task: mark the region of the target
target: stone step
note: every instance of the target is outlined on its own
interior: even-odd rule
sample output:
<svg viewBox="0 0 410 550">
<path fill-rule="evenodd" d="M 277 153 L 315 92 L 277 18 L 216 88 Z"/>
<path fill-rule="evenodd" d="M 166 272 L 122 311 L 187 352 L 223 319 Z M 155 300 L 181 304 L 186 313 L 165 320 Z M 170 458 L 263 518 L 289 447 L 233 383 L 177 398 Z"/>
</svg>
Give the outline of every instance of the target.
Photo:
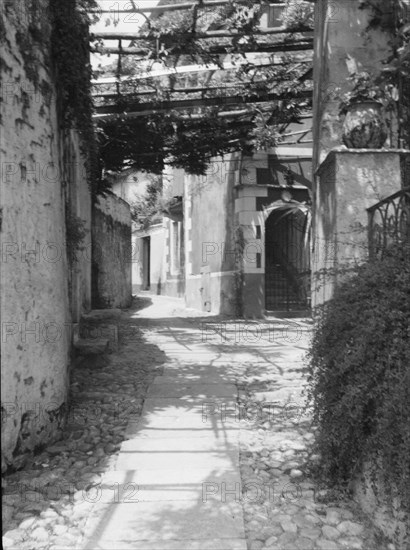
<svg viewBox="0 0 410 550">
<path fill-rule="evenodd" d="M 115 546 L 116 550 L 222 550 L 247 550 L 246 539 L 234 539 L 230 538 L 222 539 L 218 539 L 210 538 L 212 539 L 164 540 L 158 540 L 153 542 L 147 541 L 136 541 L 132 540 L 126 541 L 115 541 Z M 109 540 L 107 541 L 101 540 L 96 547 L 94 540 L 85 550 L 112 550 L 114 544 Z"/>
<path fill-rule="evenodd" d="M 216 472 L 211 467 L 200 469 L 176 469 L 154 470 L 146 469 L 113 471 L 106 473 L 100 485 L 100 497 L 99 502 L 133 502 L 195 500 L 200 503 L 210 501 L 223 501 L 241 501 L 241 478 L 238 470 L 228 469 L 223 469 Z M 133 499 L 128 498 L 132 493 Z"/>
<path fill-rule="evenodd" d="M 160 450 L 151 452 L 147 451 L 141 452 L 133 451 L 131 443 L 129 451 L 124 444 L 118 456 L 116 464 L 116 470 L 124 470 L 147 469 L 158 470 L 184 468 L 201 469 L 205 468 L 210 462 L 216 470 L 225 469 L 239 469 L 239 451 L 232 446 L 231 452 L 226 450 L 213 452 L 209 451 L 197 451 L 193 450 L 168 452 Z M 133 441 L 129 440 L 126 443 Z"/>
<path fill-rule="evenodd" d="M 266 309 L 266 317 L 269 321 L 269 317 L 286 319 L 287 318 L 299 318 L 304 320 L 308 319 L 310 320 L 312 316 L 311 310 L 305 309 L 301 309 L 300 307 L 292 310 L 289 310 L 285 308 L 279 309 Z M 291 329 L 293 327 L 288 327 Z M 306 330 L 311 330 L 310 328 Z M 300 330 L 300 328 L 297 329 Z"/>
<path fill-rule="evenodd" d="M 100 338 L 101 339 L 95 339 L 89 340 L 79 338 L 74 344 L 74 348 L 77 354 L 77 355 L 88 356 L 92 356 L 105 354 L 109 352 L 109 340 Z"/>
<path fill-rule="evenodd" d="M 168 381 L 162 383 L 158 381 L 150 387 L 146 398 L 174 398 L 193 397 L 196 399 L 206 399 L 214 397 L 224 397 L 234 399 L 237 395 L 237 389 L 235 385 L 223 383 L 185 382 Z"/>
<path fill-rule="evenodd" d="M 122 313 L 122 310 L 117 308 L 110 309 L 101 309 L 93 310 L 89 312 L 82 315 L 82 320 L 89 322 L 97 322 L 107 320 L 117 319 L 121 317 Z"/>
<path fill-rule="evenodd" d="M 116 324 L 112 324 L 100 322 L 95 322 L 91 323 L 81 320 L 79 325 L 78 336 L 82 340 L 91 342 L 101 340 L 109 340 L 109 347 L 110 351 L 117 351 L 119 339 L 118 334 L 118 327 Z"/>
</svg>

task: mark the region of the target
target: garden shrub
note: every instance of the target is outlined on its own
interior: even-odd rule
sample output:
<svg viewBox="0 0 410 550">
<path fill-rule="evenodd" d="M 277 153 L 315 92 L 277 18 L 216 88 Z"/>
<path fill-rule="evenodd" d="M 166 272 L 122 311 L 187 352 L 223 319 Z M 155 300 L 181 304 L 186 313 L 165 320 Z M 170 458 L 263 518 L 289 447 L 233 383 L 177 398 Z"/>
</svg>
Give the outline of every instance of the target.
<svg viewBox="0 0 410 550">
<path fill-rule="evenodd" d="M 346 487 L 362 470 L 363 464 L 368 461 L 379 465 L 389 500 L 398 495 L 404 509 L 410 515 L 410 256 L 404 247 L 395 247 L 387 251 L 383 259 L 369 261 L 355 268 L 353 275 L 339 285 L 332 300 L 324 306 L 319 314 L 308 355 L 309 387 L 308 396 L 317 430 L 316 449 L 320 457 L 319 471 L 328 483 Z"/>
</svg>

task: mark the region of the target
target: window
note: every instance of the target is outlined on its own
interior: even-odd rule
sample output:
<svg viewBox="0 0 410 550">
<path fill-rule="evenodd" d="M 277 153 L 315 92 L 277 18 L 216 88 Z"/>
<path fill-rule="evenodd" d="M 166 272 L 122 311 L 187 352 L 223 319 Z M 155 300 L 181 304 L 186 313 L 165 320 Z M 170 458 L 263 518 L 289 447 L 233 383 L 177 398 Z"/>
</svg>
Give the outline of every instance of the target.
<svg viewBox="0 0 410 550">
<path fill-rule="evenodd" d="M 257 253 L 256 254 L 256 268 L 261 268 L 261 253 L 259 252 Z"/>
</svg>

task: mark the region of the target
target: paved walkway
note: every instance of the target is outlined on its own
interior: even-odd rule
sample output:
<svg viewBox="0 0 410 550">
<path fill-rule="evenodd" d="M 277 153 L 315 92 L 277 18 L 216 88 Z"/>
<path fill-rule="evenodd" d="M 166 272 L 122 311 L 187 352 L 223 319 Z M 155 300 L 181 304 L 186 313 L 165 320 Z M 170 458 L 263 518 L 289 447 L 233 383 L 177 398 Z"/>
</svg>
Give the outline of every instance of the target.
<svg viewBox="0 0 410 550">
<path fill-rule="evenodd" d="M 219 352 L 212 352 L 202 339 L 196 326 L 196 338 L 192 338 L 193 327 L 188 321 L 172 322 L 172 329 L 164 319 L 173 312 L 179 301 L 156 299 L 154 305 L 136 315 L 141 321 L 161 317 L 161 321 L 153 321 L 157 329 L 151 336 L 152 342 L 159 346 L 169 359 L 162 376 L 156 378 L 149 390 L 139 422 L 128 424 L 127 438 L 122 444 L 115 469 L 105 475 L 101 484 L 102 498 L 94 508 L 87 525 L 86 543 L 81 547 L 91 550 L 103 549 L 184 550 L 247 550 L 241 503 L 235 498 L 221 499 L 220 487 L 235 488 L 241 483 L 239 464 L 238 424 L 235 420 L 237 397 L 234 374 L 228 363 Z"/>
<path fill-rule="evenodd" d="M 314 459 L 309 449 L 313 436 L 309 419 L 303 412 L 303 387 L 306 382 L 303 361 L 311 326 L 307 320 L 287 321 L 278 319 L 248 323 L 242 320 L 225 320 L 184 310 L 180 300 L 151 296 L 145 298 L 145 307 L 132 315 L 148 343 L 160 349 L 165 358 L 163 376 L 157 376 L 149 389 L 141 417 L 137 423 L 130 422 L 115 465 L 102 479 L 100 498 L 93 508 L 85 530 L 86 535 L 79 548 L 83 550 L 301 550 L 377 550 L 374 540 L 359 520 L 353 503 L 339 501 L 324 488 L 318 489 L 309 477 L 309 467 Z"/>
</svg>

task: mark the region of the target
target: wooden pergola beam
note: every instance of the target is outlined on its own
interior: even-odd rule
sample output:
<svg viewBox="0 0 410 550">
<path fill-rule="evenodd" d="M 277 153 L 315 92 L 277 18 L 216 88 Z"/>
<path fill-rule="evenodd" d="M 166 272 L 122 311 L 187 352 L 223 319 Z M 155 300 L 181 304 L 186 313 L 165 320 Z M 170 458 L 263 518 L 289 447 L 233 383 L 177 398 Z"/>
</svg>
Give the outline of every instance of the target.
<svg viewBox="0 0 410 550">
<path fill-rule="evenodd" d="M 250 116 L 252 114 L 250 109 L 236 109 L 238 110 L 226 111 L 221 111 L 217 113 L 217 116 L 223 118 L 234 118 L 244 116 Z M 206 119 L 206 115 L 202 114 L 191 113 L 187 115 L 181 115 L 180 119 L 187 120 L 202 120 Z M 136 113 L 126 113 L 126 118 L 134 118 L 154 114 L 158 111 L 153 110 L 149 111 L 144 111 Z M 94 115 L 94 119 L 99 120 L 108 120 L 117 118 L 124 115 L 112 114 L 105 115 Z M 312 114 L 302 114 L 297 118 L 303 119 L 312 118 Z M 270 105 L 261 105 L 261 111 L 266 112 L 270 109 Z"/>
<path fill-rule="evenodd" d="M 204 9 L 217 7 L 231 4 L 230 0 L 205 0 L 202 2 L 188 2 L 176 4 L 169 4 L 160 6 L 142 7 L 139 6 L 132 9 L 110 9 L 112 10 L 93 9 L 87 10 L 87 13 L 104 14 L 127 14 L 150 13 L 177 11 L 191 9 L 195 7 L 198 9 Z M 260 2 L 259 5 L 264 6 L 274 5 L 276 7 L 286 7 L 286 4 L 282 2 L 276 2 Z M 248 0 L 236 0 L 236 4 L 247 4 Z"/>
<path fill-rule="evenodd" d="M 235 63 L 231 62 L 222 62 L 220 66 L 214 63 L 205 65 L 206 64 L 183 65 L 172 68 L 143 72 L 130 76 L 123 76 L 119 83 L 127 83 L 145 79 L 149 79 L 166 76 L 172 76 L 182 74 L 189 74 L 214 71 L 227 70 L 237 70 L 240 66 L 248 65 L 255 68 L 282 65 L 286 63 L 282 55 L 274 55 L 269 59 L 252 60 L 247 58 L 239 58 Z M 293 61 L 298 62 L 311 62 L 313 58 L 313 52 L 309 53 L 304 51 L 299 54 L 297 53 L 293 54 Z M 90 81 L 94 85 L 100 85 L 117 84 L 118 80 L 112 77 L 103 77 Z"/>
<path fill-rule="evenodd" d="M 136 113 L 146 111 L 160 112 L 174 110 L 180 110 L 205 107 L 210 106 L 235 105 L 253 103 L 261 103 L 289 99 L 308 99 L 312 97 L 313 91 L 307 90 L 290 94 L 272 92 L 261 95 L 254 94 L 249 96 L 232 96 L 176 100 L 172 100 L 157 102 L 147 102 L 131 104 L 127 106 L 128 112 L 132 112 Z M 124 113 L 124 108 L 118 105 L 108 105 L 103 106 L 99 106 L 95 108 L 97 114 L 120 114 Z"/>
<path fill-rule="evenodd" d="M 199 86 L 168 88 L 161 87 L 160 92 L 166 94 L 175 94 L 202 93 L 222 91 L 229 89 L 237 89 L 249 87 L 249 82 L 242 82 L 240 83 L 226 83 L 225 85 L 215 86 Z M 122 93 L 93 93 L 91 97 L 107 99 L 118 99 L 121 97 L 127 98 L 144 96 L 156 94 L 158 90 L 146 90 L 142 91 L 137 91 Z M 262 84 L 266 81 L 262 80 L 252 81 L 252 84 Z"/>
<path fill-rule="evenodd" d="M 115 119 L 121 116 L 121 118 L 134 118 L 152 115 L 157 113 L 157 110 L 149 110 L 140 112 L 126 113 L 121 115 L 115 114 L 101 114 L 93 115 L 93 120 L 108 120 Z M 243 109 L 242 110 L 228 111 L 223 111 L 218 113 L 217 116 L 223 118 L 232 118 L 249 115 L 251 111 Z M 181 115 L 180 119 L 187 120 L 204 120 L 207 115 L 195 114 L 192 113 L 188 115 Z"/>
<path fill-rule="evenodd" d="M 312 32 L 314 30 L 310 27 L 302 27 L 294 29 L 290 29 L 286 27 L 275 27 L 277 28 L 257 29 L 250 32 L 221 30 L 191 33 L 179 33 L 178 38 L 206 39 L 225 38 L 232 38 L 246 36 L 269 36 L 279 34 L 291 34 Z M 112 32 L 99 32 L 90 35 L 90 40 L 102 39 L 107 40 L 145 40 L 170 40 L 175 39 L 175 34 L 169 33 L 164 33 L 157 36 L 148 33 L 143 35 L 133 32 L 122 32 L 118 33 Z"/>
<path fill-rule="evenodd" d="M 242 44 L 238 53 L 258 53 L 265 52 L 267 53 L 296 51 L 309 50 L 313 50 L 313 39 L 306 38 L 302 38 L 299 40 L 294 40 L 291 42 L 282 42 L 275 44 L 265 44 L 261 43 L 249 44 Z M 113 54 L 124 55 L 135 55 L 144 57 L 148 54 L 150 50 L 131 47 L 125 48 L 105 47 L 100 49 L 96 48 L 91 48 L 91 52 L 103 55 Z M 221 55 L 229 53 L 230 45 L 223 46 L 219 45 L 212 46 L 204 52 L 213 55 Z M 177 52 L 173 51 L 174 55 Z"/>
</svg>

